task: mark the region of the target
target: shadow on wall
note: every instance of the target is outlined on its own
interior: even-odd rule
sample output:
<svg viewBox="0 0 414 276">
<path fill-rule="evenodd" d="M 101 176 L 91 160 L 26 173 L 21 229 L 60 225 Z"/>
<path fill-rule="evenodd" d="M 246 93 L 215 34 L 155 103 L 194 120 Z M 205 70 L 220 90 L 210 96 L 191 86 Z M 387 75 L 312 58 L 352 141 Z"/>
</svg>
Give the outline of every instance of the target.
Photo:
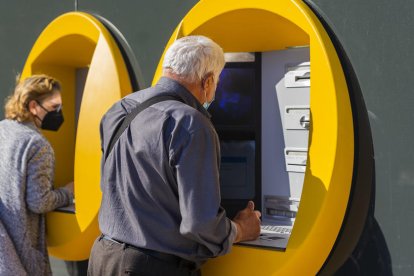
<svg viewBox="0 0 414 276">
<path fill-rule="evenodd" d="M 364 230 L 357 246 L 351 255 L 345 263 L 335 274 L 336 276 L 359 275 L 375 275 L 379 276 L 392 275 L 392 270 L 391 257 L 383 234 L 377 221 L 374 216 L 369 216 Z"/>
</svg>

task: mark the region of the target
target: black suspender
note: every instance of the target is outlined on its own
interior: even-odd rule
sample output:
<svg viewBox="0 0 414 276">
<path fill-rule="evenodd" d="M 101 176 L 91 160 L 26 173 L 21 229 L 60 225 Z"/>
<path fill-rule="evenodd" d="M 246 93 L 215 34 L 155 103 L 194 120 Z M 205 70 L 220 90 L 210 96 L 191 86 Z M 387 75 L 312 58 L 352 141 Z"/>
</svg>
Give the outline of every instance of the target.
<svg viewBox="0 0 414 276">
<path fill-rule="evenodd" d="M 120 127 L 116 130 L 114 135 L 111 137 L 108 149 L 106 151 L 105 158 L 105 162 L 113 147 L 119 138 L 132 121 L 140 112 L 153 105 L 159 102 L 170 100 L 173 100 L 183 102 L 183 101 L 180 97 L 176 95 L 172 95 L 168 94 L 169 95 L 165 95 L 155 96 L 141 103 L 136 107 L 128 114 L 125 117 Z"/>
</svg>

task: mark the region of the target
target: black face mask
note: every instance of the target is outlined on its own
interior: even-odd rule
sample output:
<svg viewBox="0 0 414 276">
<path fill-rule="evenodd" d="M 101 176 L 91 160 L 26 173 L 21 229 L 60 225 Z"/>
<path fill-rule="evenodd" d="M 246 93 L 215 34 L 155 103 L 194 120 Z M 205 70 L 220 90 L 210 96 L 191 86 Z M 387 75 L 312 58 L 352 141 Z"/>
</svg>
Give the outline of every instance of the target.
<svg viewBox="0 0 414 276">
<path fill-rule="evenodd" d="M 52 111 L 49 111 L 46 109 L 38 102 L 39 106 L 47 112 L 42 121 L 37 115 L 36 117 L 41 121 L 41 125 L 40 127 L 45 130 L 57 131 L 60 127 L 64 121 L 62 111 L 60 108 L 56 110 Z"/>
</svg>

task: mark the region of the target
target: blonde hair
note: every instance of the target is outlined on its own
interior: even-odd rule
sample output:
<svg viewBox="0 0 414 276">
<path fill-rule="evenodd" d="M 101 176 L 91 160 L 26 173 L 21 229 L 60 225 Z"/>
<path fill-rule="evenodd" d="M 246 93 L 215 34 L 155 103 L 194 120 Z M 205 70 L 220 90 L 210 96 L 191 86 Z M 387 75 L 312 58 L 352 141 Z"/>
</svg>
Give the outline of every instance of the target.
<svg viewBox="0 0 414 276">
<path fill-rule="evenodd" d="M 5 116 L 7 119 L 16 120 L 20 122 L 26 121 L 30 119 L 32 115 L 28 107 L 29 103 L 33 100 L 40 102 L 57 91 L 61 91 L 61 86 L 59 82 L 51 76 L 43 75 L 34 75 L 23 80 L 18 82 L 16 86 L 13 94 L 7 98 L 5 106 Z"/>
</svg>

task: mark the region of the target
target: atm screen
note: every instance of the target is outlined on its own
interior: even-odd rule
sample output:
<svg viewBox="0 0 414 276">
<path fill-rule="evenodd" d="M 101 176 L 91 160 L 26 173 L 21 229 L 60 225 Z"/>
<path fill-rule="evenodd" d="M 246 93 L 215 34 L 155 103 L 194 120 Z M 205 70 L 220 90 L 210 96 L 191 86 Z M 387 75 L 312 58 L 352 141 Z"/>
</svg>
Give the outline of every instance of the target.
<svg viewBox="0 0 414 276">
<path fill-rule="evenodd" d="M 252 199 L 255 195 L 255 141 L 249 140 L 244 141 L 221 141 L 220 145 L 221 149 L 221 158 L 220 175 L 221 193 L 223 199 Z"/>
<path fill-rule="evenodd" d="M 255 69 L 251 67 L 245 67 L 243 68 L 224 68 L 220 76 L 216 92 L 215 99 L 210 108 L 209 111 L 212 115 L 212 123 L 218 128 L 246 128 L 254 126 L 254 106 L 255 88 Z"/>
<path fill-rule="evenodd" d="M 221 203 L 229 217 L 233 217 L 246 206 L 248 200 L 254 200 L 258 207 L 260 206 L 260 202 L 255 200 L 257 194 L 260 197 L 260 193 L 256 194 L 256 188 L 255 184 L 256 172 L 255 164 L 256 160 L 256 144 L 254 140 L 241 140 L 237 141 L 220 141 L 221 153 L 220 178 Z"/>
<path fill-rule="evenodd" d="M 248 200 L 254 200 L 257 206 L 261 206 L 260 177 L 260 127 L 261 115 L 260 111 L 261 97 L 261 72 L 260 55 L 256 54 L 255 62 L 245 62 L 241 61 L 227 62 L 225 67 L 222 72 L 218 83 L 214 101 L 208 111 L 212 114 L 211 120 L 217 131 L 220 141 L 221 152 L 220 183 L 222 201 L 221 204 L 225 209 L 229 217 L 233 217 L 240 210 L 244 208 Z"/>
</svg>

